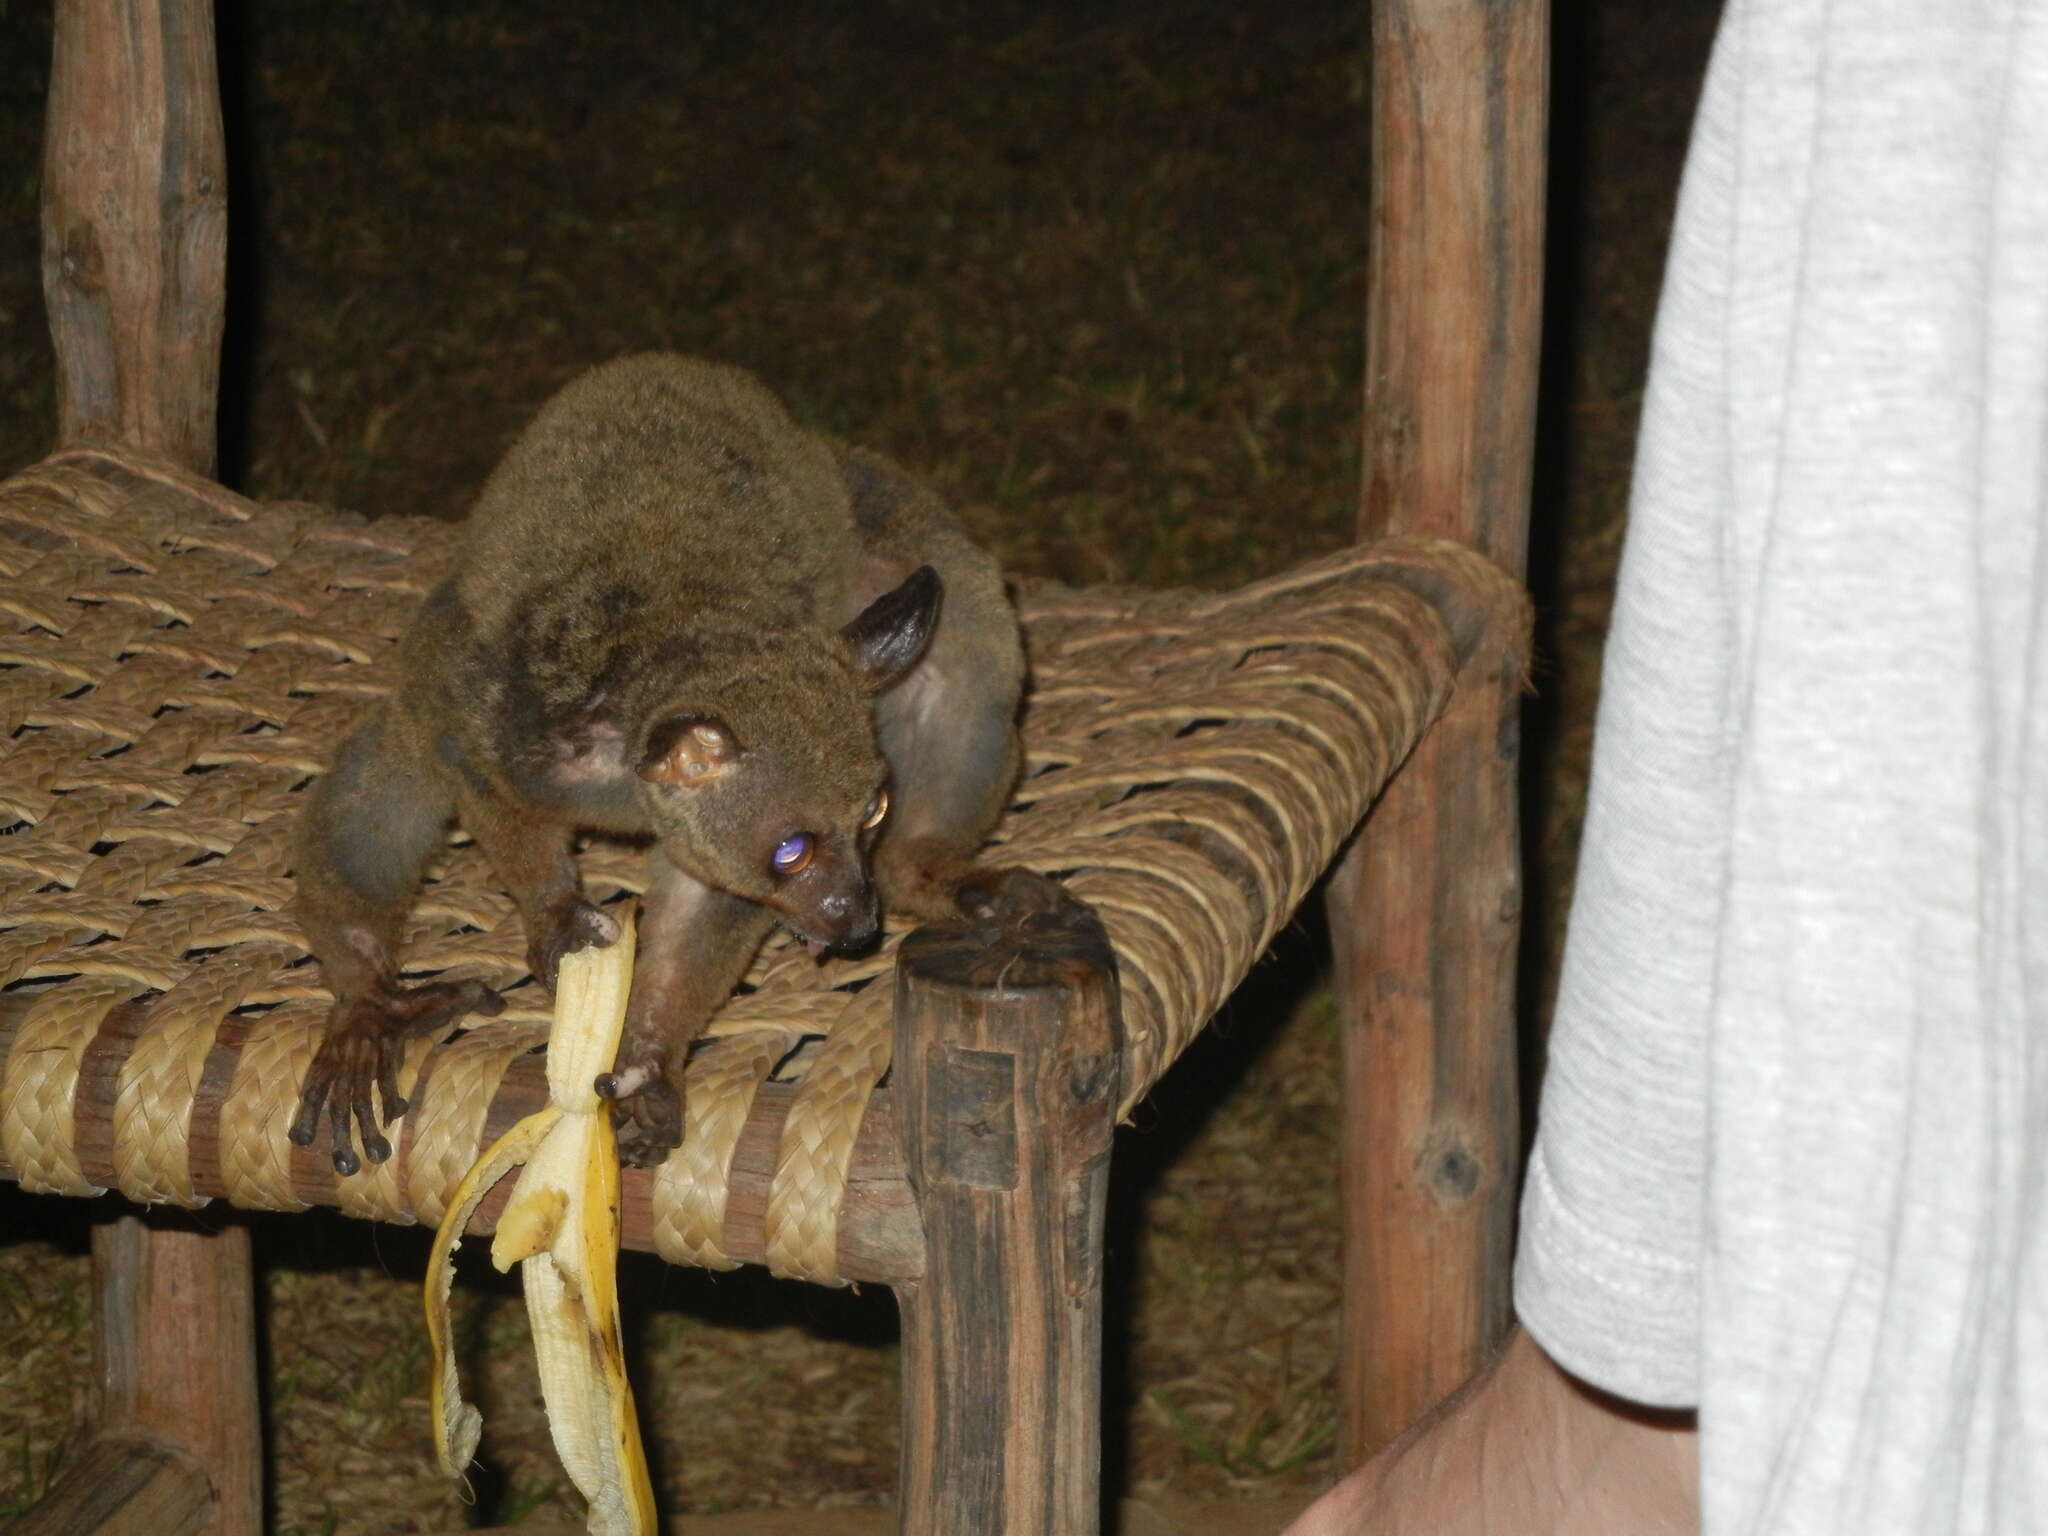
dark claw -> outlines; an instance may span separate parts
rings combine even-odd
[[[349,1176],[359,1170],[360,1163],[349,1141],[348,1114],[345,1103],[339,1095],[331,1097],[327,1106],[331,1131],[333,1163],[338,1173]]]
[[[410,1106],[407,1098],[398,1091],[398,1075],[399,1053],[394,1050],[380,1050],[380,1070],[377,1075],[378,1092],[383,1106],[382,1124],[388,1125],[404,1114]],[[371,1122],[365,1121],[366,1135],[373,1129]]]
[[[289,1141],[298,1146],[305,1147],[311,1144],[316,1133],[320,1111],[324,1104],[331,1072],[324,1070],[320,1059],[317,1055],[304,1087],[297,1112],[287,1132]]]
[[[381,1163],[389,1159],[391,1151],[389,1142],[378,1132],[375,1111],[366,1090],[352,1105],[360,1136],[364,1155],[371,1163]]]

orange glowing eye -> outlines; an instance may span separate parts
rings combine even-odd
[[[890,807],[890,796],[887,787],[878,789],[863,818],[861,825],[863,829],[872,829],[881,823],[887,815]]]
[[[771,866],[778,875],[792,875],[802,870],[811,862],[815,849],[815,841],[810,834],[799,832],[781,842],[774,850],[771,856]]]

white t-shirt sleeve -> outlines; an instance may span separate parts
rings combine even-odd
[[[1700,1244],[1705,1182],[1707,1032],[1727,857],[1732,776],[1730,677],[1734,647],[1726,509],[1735,495],[1727,369],[1734,170],[1729,128],[1729,38],[1718,43],[1689,154],[1653,345],[1627,537],[1605,657],[1587,812],[1536,1139],[1529,1168],[1516,1280],[1520,1317],[1560,1363],[1607,1389],[1649,1405],[1690,1406],[1697,1401]]]
[[[2025,1531],[2048,1522],[2048,824],[2048,580],[2040,536],[2048,485],[2048,8],[2015,0],[1967,5],[1884,0],[1732,0],[1703,98],[1662,300],[1624,564],[1606,665],[1584,849],[1525,1209],[1516,1301],[1531,1331],[1560,1362],[1602,1387],[1651,1403],[1699,1404],[1708,1532]]]

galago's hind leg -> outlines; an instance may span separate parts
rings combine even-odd
[[[859,604],[888,589],[920,564],[932,565],[944,586],[939,622],[927,652],[907,677],[877,700],[879,744],[891,767],[892,812],[875,853],[875,875],[888,911],[930,921],[953,915],[955,892],[1008,801],[1021,764],[1017,719],[1024,666],[1017,624],[993,559],[970,541],[935,493],[877,454],[843,446],[836,452],[865,558],[853,598]]]
[[[1016,708],[969,681],[928,670],[929,662],[889,694],[879,714],[879,733],[891,780],[889,820],[874,856],[874,877],[889,911],[928,922],[953,915],[955,889],[973,868],[986,836],[1008,802],[1019,770]]]
[[[1016,720],[1022,667],[1013,632],[999,626],[947,625],[963,606],[949,586],[947,611],[930,651],[908,678],[877,702],[878,737],[891,771],[891,811],[875,855],[875,875],[886,909],[909,917],[931,921],[953,915],[959,882],[975,869],[978,852],[1006,805],[1018,775],[1021,753]]]

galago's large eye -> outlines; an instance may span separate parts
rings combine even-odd
[[[815,849],[814,839],[810,833],[799,832],[782,841],[774,850],[771,856],[772,869],[779,875],[790,875],[799,872],[811,862]]]
[[[890,807],[889,789],[885,786],[878,789],[862,819],[861,825],[863,829],[871,829],[880,824],[887,815]]]

